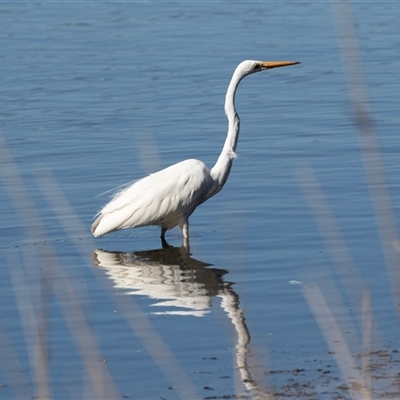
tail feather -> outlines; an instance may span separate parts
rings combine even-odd
[[[100,223],[101,217],[101,213],[96,219],[94,222],[91,226],[91,231],[94,237],[98,237],[103,235],[96,231]]]
[[[109,212],[102,210],[92,225],[91,230],[94,236],[98,237],[114,231],[126,228],[133,228],[142,225],[129,221],[133,213],[129,207],[125,207],[124,209],[113,211],[115,212]]]

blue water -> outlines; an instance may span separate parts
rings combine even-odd
[[[369,96],[371,113],[378,138],[393,213],[385,202],[385,185],[380,181],[377,210],[370,191],[372,184],[366,172],[362,143],[351,109],[345,71],[331,3],[325,2],[217,2],[52,3],[0,2],[0,44],[2,59],[0,64],[1,172],[1,325],[0,398],[99,398],[170,399],[255,397],[277,394],[282,398],[323,398],[360,396],[358,369],[369,359],[373,385],[366,377],[363,385],[375,395],[398,391],[393,383],[398,372],[398,296],[396,286],[399,245],[396,232],[400,201],[399,146],[399,64],[398,7],[391,2],[353,4],[361,61]],[[237,92],[237,108],[242,119],[237,159],[223,191],[200,207],[191,217],[191,255],[182,254],[179,228],[166,233],[171,249],[162,250],[157,227],[119,232],[94,240],[88,231],[94,215],[108,199],[106,191],[186,158],[199,158],[212,167],[222,147],[227,127],[223,109],[224,94],[235,66],[244,59],[301,61],[301,65],[259,73],[243,80]],[[373,171],[380,170],[372,159]]]

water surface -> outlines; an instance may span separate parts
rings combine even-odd
[[[2,156],[1,227],[1,327],[4,352],[0,370],[0,398],[130,398],[145,399],[266,397],[357,398],[372,390],[373,398],[398,396],[398,296],[396,288],[397,232],[381,233],[356,125],[352,115],[331,3],[319,2],[225,2],[163,3],[2,3],[0,7],[2,60],[0,73]],[[222,147],[227,127],[223,106],[225,91],[235,66],[244,59],[276,60],[293,59],[303,64],[246,77],[237,93],[237,107],[242,120],[237,159],[223,192],[200,207],[191,217],[191,255],[183,253],[179,228],[166,234],[172,248],[162,250],[157,227],[123,231],[93,241],[89,229],[93,216],[109,197],[97,195],[186,158],[199,158],[212,167]],[[396,229],[400,189],[398,159],[399,94],[398,12],[394,2],[353,4],[361,56],[392,206],[392,220]]]

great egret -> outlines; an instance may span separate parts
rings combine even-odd
[[[227,136],[221,153],[215,165],[210,171],[201,160],[191,159],[180,162],[139,180],[114,195],[111,201],[102,208],[91,227],[94,236],[98,237],[113,231],[129,228],[134,228],[151,225],[161,226],[161,237],[163,241],[166,231],[179,225],[186,241],[189,235],[189,218],[196,208],[221,190],[229,175],[234,157],[239,134],[240,122],[235,106],[235,94],[239,83],[247,75],[269,69],[288,66],[298,64],[298,62],[288,61],[261,61],[247,60],[240,63],[235,70],[227,90],[225,102],[225,111],[229,124]]]

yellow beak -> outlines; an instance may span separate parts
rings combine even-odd
[[[300,64],[300,62],[292,61],[266,61],[260,63],[262,67],[262,68],[269,69],[280,67],[283,67],[293,65]]]

